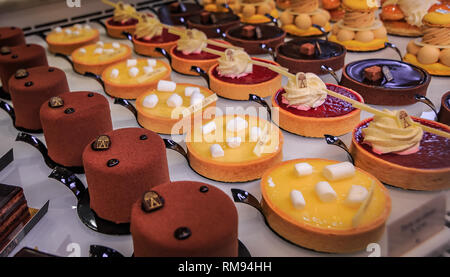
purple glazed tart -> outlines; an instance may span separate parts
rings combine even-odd
[[[205,33],[208,38],[215,38],[220,37],[222,33],[231,28],[240,24],[240,17],[232,13],[222,13],[208,12],[206,11],[196,15],[189,17],[187,22],[188,28],[192,29],[194,28],[199,30]]]
[[[280,28],[272,25],[242,25],[237,27],[231,28],[225,32],[227,41],[236,46],[244,48],[248,54],[265,54],[268,52],[266,50],[261,48],[261,44],[265,44],[267,47],[274,48],[283,42],[286,36],[286,32]]]
[[[439,122],[449,125],[450,125],[450,91],[449,91],[443,95],[441,101],[441,107],[438,116]]]
[[[399,106],[413,104],[417,102],[414,95],[421,95],[425,96],[431,79],[430,75],[422,69],[411,64],[395,60],[381,59],[370,59],[353,62],[345,66],[342,74],[341,85],[359,92],[363,97],[366,103],[371,104],[378,105]]]
[[[307,71],[318,75],[325,74],[321,67],[323,65],[330,67],[335,71],[341,69],[344,65],[345,56],[347,51],[342,45],[335,43],[319,39],[296,39],[279,45],[275,51],[275,60],[282,66],[288,68],[291,73],[303,72],[306,68]]]

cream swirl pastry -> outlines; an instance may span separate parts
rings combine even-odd
[[[375,12],[373,11],[355,11],[353,12],[347,11],[344,16],[344,25],[354,28],[363,28],[373,26],[373,25],[375,21]]]
[[[312,73],[308,73],[298,72],[296,76],[295,80],[291,79],[289,80],[287,86],[283,88],[286,91],[283,95],[282,102],[297,109],[306,111],[312,108],[316,108],[320,106],[325,102],[327,95],[327,88],[324,82],[316,75]]]
[[[405,16],[405,20],[411,25],[420,27],[423,25],[422,20],[427,13],[431,6],[439,2],[436,0],[388,0],[383,3],[383,7],[390,5],[398,5]]]
[[[447,46],[445,45],[450,45],[450,28],[427,27],[426,27],[423,30],[424,36],[423,34],[422,42],[427,44],[434,45],[442,45]]]
[[[252,73],[253,67],[250,56],[243,50],[227,49],[225,51],[225,55],[218,59],[219,64],[217,68],[219,75],[233,78],[237,78],[245,76]]]
[[[316,11],[319,7],[319,1],[317,0],[292,0],[290,6],[293,11],[298,12],[304,13],[308,13]]]
[[[420,142],[423,136],[423,132],[422,128],[413,125],[411,119],[404,110],[396,111],[392,111],[384,110],[394,116],[393,117],[385,116],[374,116],[368,127],[363,129],[362,132],[364,138],[363,142],[372,146],[372,151],[378,154],[394,153],[402,155],[408,155],[417,152],[419,149]]]
[[[149,17],[145,15],[142,15],[141,18],[136,26],[135,36],[138,38],[144,38],[148,40],[152,39],[154,37],[162,35],[163,30],[163,26],[158,19]]]
[[[132,6],[128,4],[124,4],[123,2],[118,2],[114,12],[113,20],[117,22],[121,22],[123,23],[133,18],[133,16],[132,15],[136,13],[136,11]]]
[[[207,46],[207,37],[203,32],[196,29],[188,29],[190,30],[186,30],[185,34],[182,35],[178,42],[177,46],[177,50],[181,51],[183,54],[188,55],[193,53],[195,54],[199,54],[202,50],[204,48]]]

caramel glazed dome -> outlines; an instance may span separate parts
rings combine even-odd
[[[450,4],[446,4],[446,9],[440,8],[425,15],[423,19],[423,36],[421,40],[419,39],[410,41],[407,47],[407,53],[404,59],[408,62],[422,67],[427,70],[430,74],[439,75],[450,76]]]

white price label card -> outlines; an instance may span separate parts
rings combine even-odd
[[[387,226],[388,248],[388,256],[397,257],[412,249],[443,229],[445,225],[446,199],[444,194],[442,193],[434,197],[424,204],[418,207],[397,220],[391,223]]]

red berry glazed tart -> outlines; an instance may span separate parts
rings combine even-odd
[[[418,118],[410,117],[404,110],[388,112],[388,116],[377,115],[363,121],[354,129],[350,151],[355,161],[355,165],[371,173],[383,182],[393,186],[415,190],[440,190],[450,188],[450,139],[450,127],[444,124]]]
[[[196,66],[205,71],[207,71],[217,63],[220,56],[206,51],[206,48],[218,51],[222,53],[228,47],[230,47],[229,43],[218,41],[220,40],[208,40],[206,34],[196,29],[190,29],[181,35],[180,41],[178,39],[177,45],[172,47],[170,51],[170,59],[173,70],[179,73],[189,75],[197,75],[199,74],[191,70],[192,66]]]
[[[135,8],[128,4],[125,4],[121,1],[116,4],[113,17],[108,19],[105,23],[108,36],[115,38],[125,38],[122,33],[125,32],[133,34],[136,28],[138,21],[135,15],[137,14]]]
[[[324,134],[332,134],[338,136],[351,132],[353,128],[360,120],[360,110],[353,107],[350,103],[327,94],[329,90],[362,103],[364,102],[363,98],[359,94],[352,90],[344,87],[332,84],[325,84],[317,75],[310,73],[297,73],[295,79],[289,79],[287,86],[275,93],[272,99],[272,107],[278,109],[279,113],[279,126],[285,130],[302,136],[313,137],[323,137]]]
[[[140,20],[136,27],[136,30],[133,37],[131,34],[129,38],[133,43],[135,52],[141,55],[153,57],[162,57],[163,55],[157,51],[155,51],[155,47],[161,48],[168,52],[172,47],[176,45],[180,37],[178,35],[172,34],[169,31],[158,19],[150,17],[146,15],[142,15]]]
[[[266,67],[269,66],[279,66],[274,62],[256,58],[252,58],[245,52],[241,50],[227,49],[223,55],[219,59],[217,64],[209,69],[208,76],[210,89],[217,94],[222,97],[234,100],[248,100],[250,94],[255,94],[261,97],[266,97],[271,95],[281,88],[281,82],[282,78],[280,74]]]

